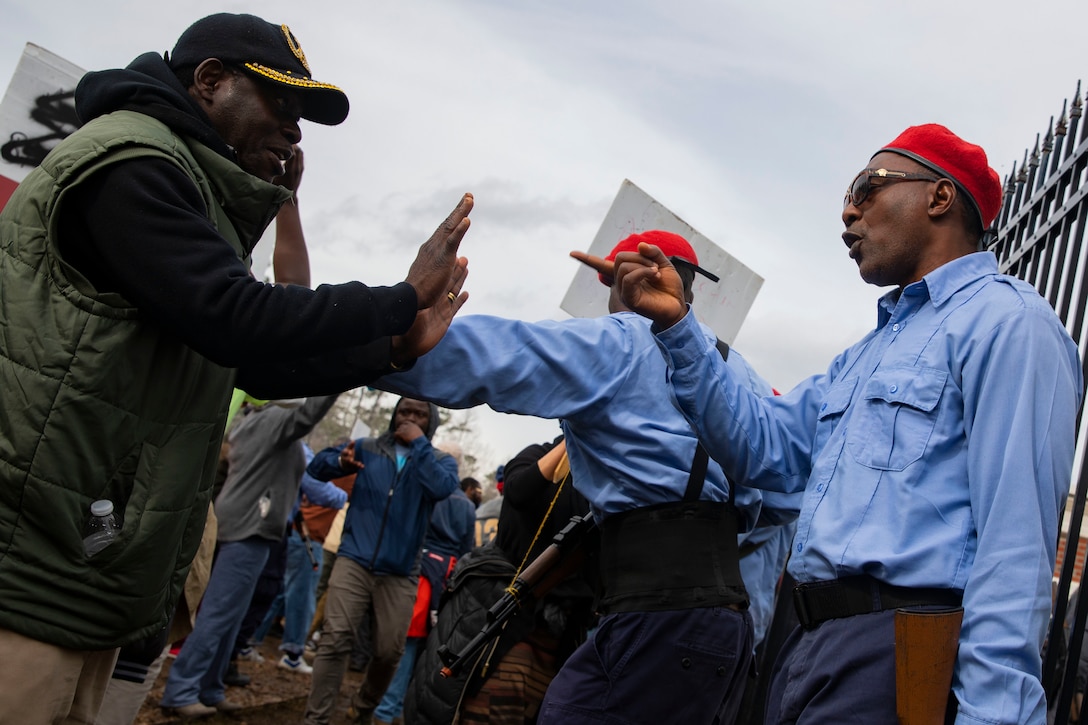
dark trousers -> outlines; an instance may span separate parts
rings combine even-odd
[[[753,635],[750,615],[723,606],[698,609],[608,614],[590,638],[573,653],[550,684],[541,707],[538,725],[589,723],[713,723],[717,717],[721,723],[734,723],[751,661]]]
[[[894,610],[827,621],[808,632],[797,627],[783,645],[775,666],[767,703],[765,722],[769,725],[823,725],[827,723],[867,725],[894,725],[898,722],[896,711]]]
[[[756,649],[753,674],[750,678],[745,691],[744,699],[737,721],[738,725],[764,725],[764,719],[768,692],[775,663],[784,644],[799,622],[792,599],[789,595],[796,582],[787,572],[783,572],[773,617],[764,639]]]
[[[286,570],[287,548],[287,540],[286,535],[278,544],[274,545],[258,580],[253,594],[237,635],[232,654],[232,660],[237,658],[239,651],[246,647],[267,613],[273,602],[282,590]]]

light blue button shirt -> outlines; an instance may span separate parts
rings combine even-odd
[[[408,371],[382,378],[374,386],[410,397],[423,397],[447,408],[465,408],[486,403],[496,410],[559,420],[565,436],[575,487],[586,497],[598,517],[644,506],[682,500],[698,440],[679,408],[666,381],[666,366],[646,320],[634,313],[622,312],[602,317],[530,323],[489,316],[469,316],[455,319],[441,342]],[[730,353],[728,365],[745,387],[770,395],[771,390],[735,351]],[[728,486],[720,467],[710,461],[701,499],[723,501],[728,499]],[[760,492],[740,486],[734,501],[746,517],[741,529],[751,528],[759,512]],[[698,327],[697,332],[712,349],[716,339],[708,328]]]
[[[864,574],[901,586],[964,589],[964,618],[954,681],[961,723],[1044,723],[1045,711],[1040,652],[1048,620],[1060,509],[1068,492],[1075,441],[1074,430],[1083,384],[1077,349],[1050,306],[1027,283],[999,274],[991,253],[975,253],[946,264],[904,289],[886,294],[879,302],[877,329],[835,359],[826,373],[809,379],[785,396],[765,399],[749,394],[711,353],[690,316],[657,336],[670,363],[672,386],[707,447],[734,480],[779,491],[805,490],[789,571],[800,582]]]
[[[330,481],[320,481],[304,472],[301,478],[299,498],[295,505],[288,522],[293,519],[299,508],[303,494],[312,505],[341,510],[347,501],[347,493]],[[303,442],[304,455],[308,466],[315,454],[307,443]]]

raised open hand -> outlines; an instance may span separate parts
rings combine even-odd
[[[459,258],[450,279],[450,288],[447,294],[432,306],[418,311],[415,321],[407,333],[392,338],[392,362],[396,365],[403,365],[421,356],[435,347],[448,329],[454,317],[468,299],[468,291],[462,291],[462,286],[468,274],[466,258]]]
[[[472,194],[466,193],[457,206],[429,239],[421,246],[405,280],[413,286],[417,293],[418,309],[423,310],[446,300],[447,293],[453,290],[452,280],[456,267],[463,264],[463,260],[457,256],[459,245],[470,225],[469,215],[474,203]]]

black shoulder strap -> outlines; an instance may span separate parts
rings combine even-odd
[[[708,463],[708,455],[705,449],[701,443],[697,443],[697,445],[690,472],[683,500],[685,502],[691,502],[699,500],[705,479]]]
[[[702,490],[708,465],[708,454],[701,442],[697,444],[683,500],[687,502],[699,500]],[[724,360],[728,360],[730,346],[719,338],[716,342],[716,347]],[[733,487],[730,482],[729,489],[729,503],[733,502]]]
[[[725,361],[727,361],[729,357],[730,347],[727,343],[717,338],[716,347],[721,355],[722,359]]]

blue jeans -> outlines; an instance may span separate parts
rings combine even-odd
[[[310,542],[318,568],[315,570],[304,543],[294,530],[288,537],[286,569],[283,588],[270,607],[268,612],[251,639],[255,645],[262,643],[273,623],[282,614],[285,620],[283,637],[279,649],[296,658],[303,652],[307,635],[316,607],[315,592],[322,564],[322,551],[320,545]]]
[[[170,670],[161,703],[162,707],[179,707],[199,702],[212,707],[225,698],[224,675],[227,669],[237,633],[246,612],[259,576],[270,554],[280,543],[254,537],[242,541],[221,543],[192,632],[187,638]]]
[[[386,722],[391,722],[402,714],[406,692],[411,680],[417,656],[418,650],[425,638],[419,637],[411,637],[406,640],[405,649],[394,675],[379,705],[374,713],[374,718]]]

